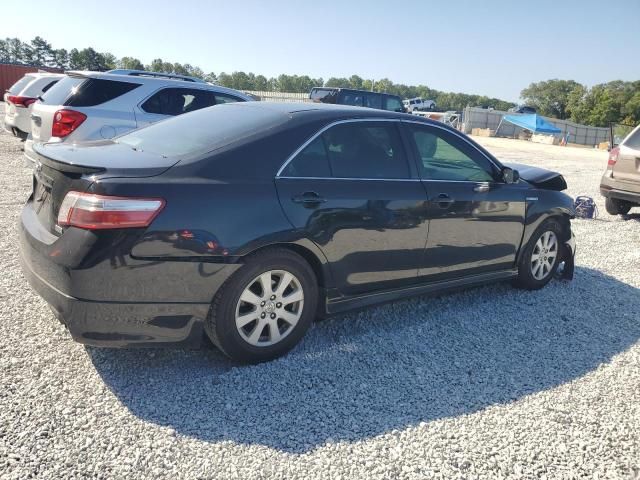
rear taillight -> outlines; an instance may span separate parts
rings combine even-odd
[[[609,152],[608,163],[608,167],[613,167],[616,163],[618,159],[619,151],[619,147],[615,147]]]
[[[102,229],[137,228],[147,227],[160,212],[166,203],[163,199],[107,196],[70,191],[66,195],[61,205],[57,218],[59,226],[72,226],[89,230]]]
[[[7,96],[7,101],[19,107],[25,107],[25,108],[37,101],[37,98],[28,97],[12,95]]]
[[[52,137],[64,137],[68,135],[80,126],[84,122],[87,117],[85,114],[72,110],[63,109],[55,112],[52,127]]]

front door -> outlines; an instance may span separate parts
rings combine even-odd
[[[434,280],[445,280],[460,276],[511,268],[515,266],[515,258],[522,239],[524,224],[526,187],[524,183],[507,184],[500,180],[501,173],[496,165],[480,150],[460,135],[442,127],[412,123],[405,123],[415,147],[418,169],[428,195],[430,224],[428,242],[421,265],[419,275]]]
[[[320,247],[329,262],[336,287],[345,295],[356,294],[373,289],[386,289],[415,282],[426,242],[428,229],[426,195],[414,168],[410,168],[405,148],[399,132],[399,121],[354,121],[335,125],[316,137],[289,162],[276,180],[280,202],[290,222]]]

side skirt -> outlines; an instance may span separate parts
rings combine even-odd
[[[509,279],[516,277],[518,273],[517,269],[501,270],[501,271],[479,274],[457,279],[438,282],[421,284],[405,288],[392,290],[380,291],[373,293],[349,297],[344,297],[329,299],[326,302],[326,314],[331,315],[382,303],[390,302],[410,297],[421,295],[441,293],[466,287],[477,286]]]

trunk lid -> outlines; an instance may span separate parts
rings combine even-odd
[[[29,202],[43,227],[53,234],[60,235],[62,230],[57,223],[57,216],[62,202],[69,191],[86,192],[95,181],[111,178],[140,178],[156,176],[166,171],[178,162],[175,158],[171,159],[155,154],[137,151],[126,145],[107,141],[84,143],[81,147],[67,144],[47,144],[33,146],[37,157],[33,178],[33,192]]]

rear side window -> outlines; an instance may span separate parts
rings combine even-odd
[[[294,177],[303,177],[326,178],[331,176],[329,165],[327,149],[322,135],[314,140],[297,155],[294,160],[289,163],[282,174],[283,176]]]
[[[163,115],[175,116],[205,108],[216,104],[215,93],[210,91],[196,89],[176,88],[166,88],[156,93],[143,103],[141,107],[144,112]]]
[[[66,100],[64,106],[89,107],[99,105],[117,98],[127,93],[140,86],[140,84],[134,83],[93,78],[89,78],[76,88],[71,90],[71,94]]]
[[[35,78],[32,76],[24,76],[20,79],[9,88],[9,93],[14,94],[14,95],[20,93],[20,91],[26,87],[28,83],[29,83]]]
[[[397,112],[403,112],[404,110],[402,103],[399,98],[395,97],[388,96],[385,100],[386,100],[386,104],[384,108],[385,110]]]
[[[357,106],[363,106],[363,95],[359,93],[343,92],[341,95],[339,103],[344,105]]]
[[[369,108],[382,109],[382,95],[368,94],[364,96],[364,106]]]
[[[631,134],[627,137],[623,143],[624,146],[634,149],[639,149],[640,151],[640,128],[638,128]]]
[[[402,146],[401,139],[395,125],[378,122],[356,122],[336,125],[319,136],[292,160],[283,172],[283,176],[304,177],[326,177],[330,175],[335,178],[353,178],[358,179],[379,178],[384,179],[409,178],[410,174],[407,159]]]

